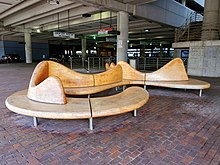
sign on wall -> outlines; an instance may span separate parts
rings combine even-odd
[[[63,32],[53,32],[53,36],[55,37],[62,38],[75,38],[75,34],[71,33]]]
[[[101,35],[108,34],[108,30],[109,31],[113,30],[113,28],[103,28],[99,30],[98,31],[98,35]]]

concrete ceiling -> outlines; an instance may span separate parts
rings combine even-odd
[[[132,9],[132,5],[141,5],[154,2],[157,0],[108,0],[112,3],[107,5],[107,7],[103,7],[101,0],[0,0],[0,17],[1,25],[0,34],[6,38],[11,37],[23,38],[24,32],[27,31],[32,32],[33,39],[39,39],[47,41],[50,40],[56,40],[52,35],[52,31],[60,30],[70,32],[76,34],[77,38],[83,35],[91,36],[96,35],[98,30],[101,28],[110,27],[117,28],[117,18],[116,20],[117,12],[117,8],[124,7],[128,10]],[[174,27],[173,27],[150,20],[135,16],[130,13],[129,20],[129,39],[138,42],[142,41],[164,43],[172,43],[174,38]],[[92,14],[88,17],[83,14]],[[98,37],[101,41],[103,37]],[[145,29],[149,29],[146,33]]]

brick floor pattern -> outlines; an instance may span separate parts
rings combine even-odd
[[[220,165],[220,78],[201,78],[210,82],[212,86],[209,90],[205,90],[201,98],[198,95],[198,91],[194,90],[183,90],[148,87],[150,98],[147,104],[138,110],[138,117],[132,117],[132,113],[128,113],[110,117],[98,118],[94,120],[95,130],[89,131],[87,120],[60,120],[40,119],[40,123],[38,127],[34,129],[31,117],[16,114],[8,110],[5,106],[4,102],[7,97],[17,91],[28,87],[29,80],[35,65],[33,64],[1,64],[0,69],[0,165],[15,165],[19,164],[24,165],[28,164],[35,165],[58,165],[62,164],[81,165],[124,165],[128,164],[133,165]],[[99,95],[106,95],[114,93],[113,89],[107,91]]]

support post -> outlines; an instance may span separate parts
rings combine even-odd
[[[137,116],[137,112],[136,108],[133,112],[133,116],[136,117]]]
[[[72,56],[70,56],[70,65],[71,71],[73,69],[73,65]]]
[[[88,62],[87,60],[88,64],[88,72],[90,72],[90,57],[88,57]]]
[[[90,130],[93,130],[93,118],[89,118],[89,126]]]
[[[33,117],[34,128],[35,127],[37,127],[38,123],[38,118],[37,117]]]
[[[199,94],[200,98],[202,95],[202,89],[200,89]]]
[[[31,37],[31,33],[27,32],[24,33],[25,43],[25,51],[26,59],[26,63],[32,63],[32,50]]]
[[[127,57],[128,41],[128,30],[129,14],[127,12],[121,11],[117,13],[117,30],[120,31],[120,35],[117,35],[117,62],[121,60],[123,61],[127,61]]]
[[[123,92],[126,88],[126,85],[123,85]]]
[[[85,66],[86,54],[86,36],[83,36],[82,41],[81,39],[82,49],[82,62],[83,68]]]

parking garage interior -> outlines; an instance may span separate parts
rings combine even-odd
[[[105,1],[99,0],[35,0],[31,1],[19,0],[0,0],[0,57],[1,61],[0,71],[0,164],[113,164],[123,164],[158,165],[162,164],[213,165],[220,165],[220,106],[219,102],[220,82],[219,30],[220,21],[219,16],[220,0],[213,1],[209,0],[112,0]],[[134,59],[136,69],[142,72],[149,72],[157,70],[168,62],[177,57],[182,58],[189,77],[201,79],[210,83],[212,87],[205,91],[202,97],[198,97],[197,91],[162,88],[158,88],[151,86],[147,87],[150,97],[149,102],[138,110],[138,115],[134,118],[130,113],[95,119],[96,128],[92,131],[87,129],[87,120],[63,120],[41,119],[42,123],[36,128],[32,125],[31,120],[28,116],[16,114],[8,110],[5,105],[5,99],[14,92],[28,87],[31,75],[36,65],[43,60],[54,60],[70,68],[86,74],[105,71],[105,62],[113,62],[117,63],[119,59],[129,62]],[[117,93],[121,90],[111,89],[91,96],[96,97],[111,95]],[[20,60],[9,61],[10,56],[20,57]],[[126,17],[128,24],[121,23]],[[127,35],[123,34],[127,27]]]

